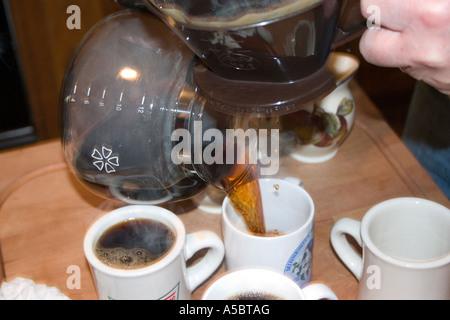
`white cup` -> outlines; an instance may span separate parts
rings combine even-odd
[[[120,300],[187,300],[191,299],[191,292],[209,277],[210,277],[223,261],[224,253],[223,243],[215,233],[208,231],[200,231],[186,235],[184,225],[176,215],[166,209],[154,206],[140,205],[132,205],[117,209],[103,216],[92,225],[86,234],[84,241],[84,249],[85,255],[90,265],[95,282],[99,298],[103,300],[109,299]],[[126,270],[112,267],[105,264],[96,257],[94,250],[95,244],[101,235],[110,228],[125,221],[134,219],[149,219],[161,222],[171,229],[176,236],[174,245],[163,258],[143,268]],[[197,263],[190,267],[186,267],[186,261],[198,251],[205,248],[209,248],[205,256]]]
[[[428,200],[416,198],[397,198],[380,203],[368,211],[361,222],[348,218],[344,218],[336,222],[331,232],[331,243],[337,254],[359,281],[359,293],[358,298],[363,300],[390,299],[422,300],[427,299],[450,299],[450,209]],[[363,249],[362,257],[352,248],[345,235],[352,236]]]
[[[281,235],[273,237],[264,237],[251,234],[248,229],[241,215],[235,211],[228,197],[224,201],[222,207],[222,229],[226,255],[225,260],[227,270],[244,267],[251,267],[255,266],[268,267],[275,269],[292,279],[301,287],[309,283],[312,277],[312,258],[314,223],[314,204],[309,194],[299,185],[302,181],[290,179],[259,179],[265,222],[267,230],[277,230]]]
[[[308,285],[301,289],[294,281],[277,271],[272,269],[262,268],[243,268],[226,273],[221,276],[210,284],[205,291],[202,297],[203,300],[237,300],[237,297],[259,295],[261,300],[318,300],[322,299],[337,300],[337,298],[333,291],[325,285],[320,283]]]

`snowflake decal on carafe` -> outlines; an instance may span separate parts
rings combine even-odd
[[[91,155],[94,160],[93,165],[100,171],[104,170],[108,174],[116,172],[116,168],[120,166],[119,161],[119,157],[117,154],[113,154],[112,149],[105,146],[100,147],[95,147]]]

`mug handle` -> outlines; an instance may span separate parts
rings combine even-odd
[[[305,186],[302,180],[299,178],[288,176],[290,177],[286,177],[282,179],[284,180],[291,183],[295,185],[297,185],[305,189]]]
[[[354,238],[362,248],[362,241],[360,232],[361,226],[361,222],[350,218],[344,218],[337,221],[334,225],[331,231],[331,243],[338,256],[347,267],[354,275],[359,281],[362,276],[363,262],[362,258],[351,246],[346,238],[346,234],[347,234]]]
[[[334,300],[338,300],[338,299],[334,292],[327,286],[323,284],[319,283],[313,283],[315,284],[310,284],[303,288],[302,289],[303,292],[307,300],[319,300],[323,299]]]
[[[225,251],[223,243],[217,235],[210,231],[200,231],[189,234],[186,236],[185,255],[185,261],[189,260],[195,253],[203,249],[209,249],[204,257],[198,262],[192,266],[188,267],[186,271],[187,283],[188,289],[192,292],[209,277],[210,277],[215,270],[219,267],[223,260]]]

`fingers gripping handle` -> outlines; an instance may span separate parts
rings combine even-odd
[[[361,228],[361,222],[353,219],[348,218],[344,218],[337,221],[333,227],[331,231],[331,242],[333,247],[337,254],[350,271],[354,274],[357,279],[360,280],[362,275],[363,263],[361,256],[353,249],[346,238],[346,234],[347,234],[353,237],[362,248],[362,242],[360,230]]]
[[[197,252],[203,249],[209,249],[204,257],[198,262],[192,266],[188,267],[186,271],[187,273],[187,282],[189,290],[193,291],[209,277],[212,275],[215,270],[219,267],[223,260],[224,256],[224,246],[221,240],[215,233],[208,231],[200,231],[186,235],[185,257],[186,261],[190,259]]]

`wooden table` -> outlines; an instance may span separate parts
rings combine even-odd
[[[6,280],[21,276],[51,286],[55,286],[72,299],[98,299],[88,265],[84,257],[82,246],[84,234],[93,221],[119,204],[112,201],[106,201],[93,195],[77,182],[66,166],[59,141],[50,141],[36,145],[0,152],[0,232]],[[449,202],[383,119],[378,111],[355,82],[352,86],[357,106],[357,113],[355,127],[335,158],[323,164],[301,164],[292,160],[285,160],[281,173],[301,177],[316,206],[314,251],[313,256],[313,280],[325,283],[332,288],[340,299],[356,299],[358,282],[336,256],[330,244],[329,235],[334,222],[343,217],[361,218],[368,209],[379,202],[397,197],[412,196],[430,199],[449,207]],[[185,223],[188,232],[205,229],[221,234],[220,216],[202,212],[187,202],[171,207]],[[210,279],[193,293],[193,298],[199,298]],[[72,281],[78,273],[80,288],[72,286],[78,282]],[[214,276],[225,271],[223,265]]]

